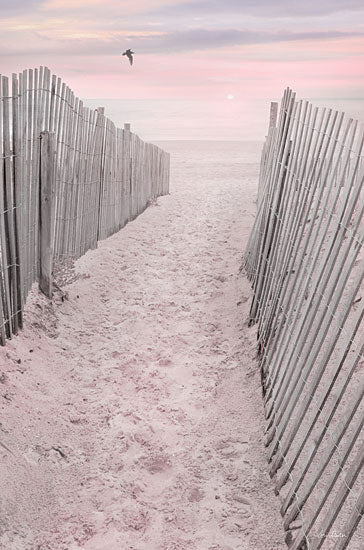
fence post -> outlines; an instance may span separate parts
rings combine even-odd
[[[54,198],[55,196],[55,134],[46,131],[41,133],[40,158],[40,189],[39,228],[39,264],[40,268],[39,283],[40,290],[48,297],[52,298],[52,275],[54,244],[55,204]]]
[[[99,135],[99,140],[97,144],[98,149],[97,154],[100,154],[99,173],[98,175],[100,180],[98,200],[97,217],[96,248],[100,237],[102,227],[103,217],[104,180],[105,148],[105,138],[106,134],[105,123],[105,107],[99,107],[96,109],[98,113],[97,120],[97,125],[102,123],[101,131]]]
[[[131,153],[131,123],[124,123],[124,146],[125,162],[127,166],[127,172],[126,170],[127,178],[125,184],[127,191],[128,202],[127,209],[127,221],[133,220],[133,190],[132,185],[133,171]]]

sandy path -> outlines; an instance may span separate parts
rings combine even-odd
[[[62,303],[58,295],[53,306],[35,292],[29,304],[25,331],[0,352],[2,368],[0,440],[13,454],[0,445],[0,477],[7,482],[0,499],[0,548],[6,550],[127,550],[256,550],[285,548],[278,506],[268,477],[262,441],[263,425],[259,380],[254,359],[254,331],[245,325],[250,293],[247,282],[238,275],[241,253],[251,226],[257,169],[247,165],[243,181],[236,177],[219,184],[201,178],[198,182],[187,166],[183,182],[175,175],[171,195],[162,198],[128,226],[77,262],[78,279],[67,287],[68,299]]]

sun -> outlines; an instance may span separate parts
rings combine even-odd
[[[229,101],[230,100],[234,99],[234,95],[233,95],[229,93],[229,95],[228,93],[226,97]]]

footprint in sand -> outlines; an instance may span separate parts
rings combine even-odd
[[[168,358],[160,358],[158,362],[159,366],[166,367],[172,365],[172,361]]]
[[[222,440],[217,443],[214,447],[219,453],[222,458],[232,458],[239,457],[246,449],[247,441],[242,440],[230,439]]]
[[[154,455],[150,456],[141,457],[140,461],[145,469],[152,474],[157,474],[164,473],[171,469],[172,465],[170,458],[166,455]]]
[[[149,516],[148,512],[141,507],[134,503],[130,503],[119,510],[114,513],[108,521],[108,523],[111,521],[116,529],[121,532],[130,531],[137,531],[141,533],[145,532],[149,523]]]
[[[191,502],[199,502],[203,499],[205,495],[203,491],[202,491],[197,487],[193,487],[189,492],[187,496],[188,501]]]

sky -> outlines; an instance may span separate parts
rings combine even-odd
[[[69,86],[89,107],[105,106],[105,113],[119,126],[130,121],[133,130],[146,140],[189,139],[263,140],[267,130],[270,102],[279,100],[287,86],[295,90],[299,98],[308,99],[317,105],[328,105],[364,121],[364,0],[57,0],[0,0],[0,72],[5,75],[42,65],[47,66]],[[128,47],[135,51],[133,67],[122,54]]]

